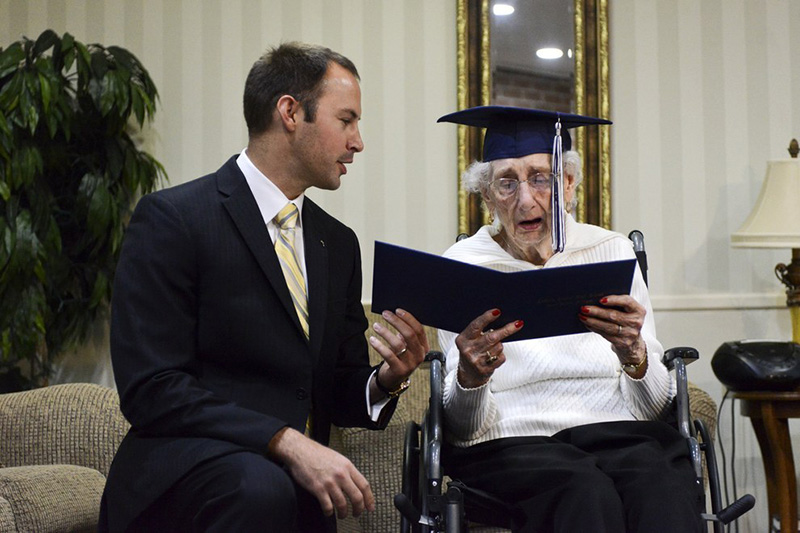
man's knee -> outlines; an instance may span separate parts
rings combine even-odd
[[[197,467],[174,488],[170,504],[178,506],[178,512],[184,517],[179,520],[185,525],[191,523],[195,529],[213,532],[236,531],[293,530],[297,513],[297,504],[294,484],[286,471],[278,465],[257,454],[251,453],[236,453],[218,458]]]
[[[236,512],[277,514],[294,517],[297,511],[297,502],[294,483],[288,473],[278,465],[256,454],[234,454],[225,462],[226,466],[214,481],[217,488],[216,499],[225,500],[227,508],[235,508]]]

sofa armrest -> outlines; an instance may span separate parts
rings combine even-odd
[[[0,531],[11,533],[18,533],[16,527],[11,506],[9,502],[0,496]]]
[[[43,465],[39,466],[9,467],[0,469],[0,500],[4,500],[8,505],[0,505],[0,514],[9,508],[13,517],[15,529],[10,529],[19,533],[36,533],[88,531],[96,530],[98,519],[100,502],[106,479],[100,472],[89,468],[71,465]]]
[[[74,383],[46,387],[20,392],[0,395],[0,463],[10,467],[50,464],[71,464],[93,468],[106,476],[117,448],[129,427],[120,410],[118,395],[113,389],[94,384]]]
[[[711,439],[715,438],[717,415],[717,405],[711,396],[704,390],[690,382],[688,383],[688,389],[691,420],[699,419],[703,421],[707,428]]]

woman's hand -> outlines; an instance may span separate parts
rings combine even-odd
[[[637,368],[635,372],[628,372],[631,377],[638,378],[643,377],[646,371],[647,348],[641,334],[646,312],[641,304],[629,295],[611,295],[601,299],[598,306],[583,306],[579,317],[590,330],[602,336],[610,342],[622,365],[633,365]]]
[[[523,325],[522,321],[511,322],[499,329],[484,331],[484,329],[500,315],[500,309],[493,309],[484,313],[471,322],[458,336],[455,342],[460,355],[457,378],[460,385],[465,388],[477,388],[488,382],[495,370],[505,362],[502,342],[505,338],[518,331]]]

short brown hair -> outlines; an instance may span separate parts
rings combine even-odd
[[[318,101],[322,88],[322,81],[332,61],[350,72],[360,81],[359,74],[354,64],[346,57],[325,47],[295,42],[290,42],[271,49],[255,62],[248,75],[245,85],[243,103],[245,119],[250,137],[262,134],[270,125],[277,101],[284,95],[290,95],[301,103],[305,111],[305,120],[312,123],[315,119]]]

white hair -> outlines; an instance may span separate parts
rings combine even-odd
[[[486,162],[474,161],[463,173],[461,179],[462,187],[466,192],[480,194],[483,203],[483,193],[487,190],[492,177],[492,166],[491,162]],[[582,161],[580,155],[574,149],[563,153],[564,174],[574,176],[575,190],[581,183],[583,178],[582,171]],[[572,212],[577,204],[577,195],[574,195],[572,200],[567,207],[567,212]],[[493,226],[498,232],[500,228],[499,218],[496,213],[492,213],[493,222]]]
[[[582,162],[580,154],[574,150],[570,150],[563,153],[563,160],[564,174],[573,176],[576,193],[578,188],[582,182],[583,178],[582,169]],[[573,212],[577,204],[577,194],[574,195],[570,203],[567,207],[567,212]]]

